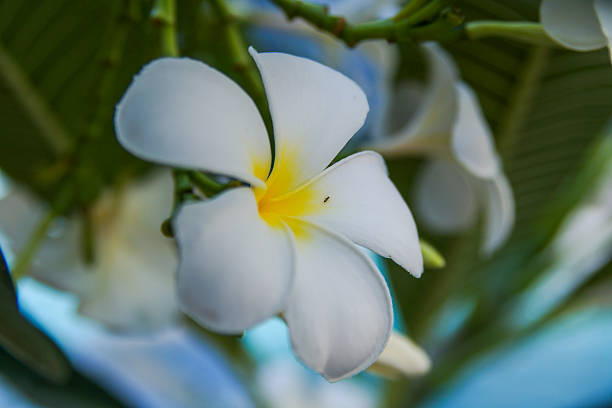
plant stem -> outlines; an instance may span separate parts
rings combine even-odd
[[[16,283],[27,271],[40,245],[46,236],[46,234],[53,220],[67,209],[74,195],[73,183],[69,183],[62,189],[56,198],[45,216],[43,217],[30,235],[24,247],[19,254],[12,269],[11,276]]]
[[[188,175],[191,181],[204,193],[208,195],[213,193],[213,195],[222,191],[226,188],[224,185],[219,183],[211,178],[207,175],[198,171],[189,171]]]
[[[176,33],[176,4],[175,0],[156,0],[153,8],[151,12],[151,22],[160,29],[161,51],[165,56],[174,57],[179,57],[179,51]]]
[[[412,14],[406,17],[405,22],[411,25],[415,25],[422,22],[434,19],[437,14],[445,7],[450,3],[450,0],[433,0],[423,7],[417,10]]]
[[[529,22],[519,22],[489,21],[475,21],[466,23],[464,29],[465,33],[469,39],[474,40],[492,37],[504,38],[527,43],[536,45],[549,46],[556,46],[556,43],[548,36],[539,23]]]
[[[411,0],[398,12],[394,18],[394,20],[399,20],[403,19],[412,15],[417,11],[425,5],[429,0]]]
[[[416,0],[411,8],[410,4],[398,14],[402,16],[398,19],[397,17],[356,24],[350,23],[342,16],[330,15],[327,7],[303,1],[291,0],[272,0],[277,6],[283,10],[288,18],[300,17],[315,26],[337,37],[351,47],[362,41],[374,39],[385,39],[391,42],[419,41],[431,39],[437,40],[458,37],[461,32],[453,29],[461,23],[461,19],[456,16],[451,12],[445,15],[441,12],[449,0],[434,0],[427,4],[420,0]],[[431,21],[444,20],[448,24],[443,28],[430,32],[421,32],[418,38],[412,30],[424,27]]]
[[[195,197],[193,193],[193,189],[189,175],[189,171],[177,169],[173,170],[173,175],[175,186],[175,190],[174,205],[175,209],[183,202],[187,200]]]
[[[208,0],[213,10],[216,14],[222,25],[222,32],[232,61],[233,69],[243,77],[248,88],[248,92],[255,100],[263,98],[265,103],[265,95],[263,85],[261,81],[260,76],[249,54],[238,24],[238,20],[234,15],[224,0]]]

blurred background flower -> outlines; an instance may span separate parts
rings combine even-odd
[[[119,190],[105,193],[90,210],[89,218],[75,217],[56,220],[44,238],[37,255],[27,273],[38,280],[58,289],[75,294],[79,300],[79,312],[104,324],[114,330],[131,331],[154,330],[169,325],[178,318],[178,313],[173,272],[178,264],[173,242],[161,235],[159,227],[172,209],[172,180],[168,172],[151,175],[145,180],[123,186]],[[40,219],[45,216],[46,207],[24,189],[14,188],[0,202],[0,232],[4,240],[3,248],[17,254],[22,251]],[[84,224],[90,222],[95,235],[92,261],[83,260]]]

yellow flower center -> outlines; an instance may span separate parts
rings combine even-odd
[[[279,163],[275,165],[272,172],[266,181],[266,188],[255,189],[255,193],[258,204],[259,215],[272,227],[282,227],[283,223],[289,226],[297,237],[305,237],[305,230],[303,224],[296,217],[307,215],[321,210],[331,198],[316,190],[312,185],[304,187],[291,188],[296,177],[298,169],[296,157],[290,150],[283,149]]]

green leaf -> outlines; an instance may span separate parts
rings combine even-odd
[[[71,368],[67,359],[57,345],[39,329],[35,326],[20,312],[14,287],[3,255],[0,248],[0,311],[0,345],[7,351],[20,361],[38,374],[55,383],[64,383],[69,380],[71,373]]]
[[[145,166],[122,149],[115,140],[113,128],[114,107],[135,73],[146,63],[157,56],[157,43],[147,19],[139,18],[150,11],[150,2],[134,0],[111,0],[102,2],[94,0],[43,0],[34,2],[23,0],[0,0],[0,120],[3,125],[3,136],[0,140],[0,168],[13,179],[25,184],[40,196],[50,201],[67,171],[77,160],[82,164],[78,175],[84,203],[94,198],[106,184],[110,184],[127,171],[138,171]]]
[[[10,387],[20,394],[33,406],[61,408],[103,408],[120,407],[125,406],[78,372],[74,372],[67,384],[60,385],[54,384],[47,381],[34,373],[6,352],[0,349],[0,393],[4,392],[4,387]]]

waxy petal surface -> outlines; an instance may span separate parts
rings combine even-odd
[[[183,206],[173,224],[181,255],[178,276],[179,298],[184,311],[206,328],[223,333],[240,333],[258,323],[281,312],[285,307],[292,280],[294,268],[293,251],[290,232],[282,226],[275,228],[269,226],[259,215],[253,191],[248,188],[237,188],[223,193],[209,201]]]
[[[563,46],[578,51],[586,51],[598,49],[603,47],[607,44],[607,40],[602,31],[594,6],[595,0],[542,0],[540,7],[540,15],[542,26],[548,35],[554,40]]]
[[[601,29],[607,40],[608,49],[612,62],[612,2],[608,0],[595,0],[595,10],[599,21],[601,26]]]
[[[257,53],[252,47],[250,51],[260,71],[266,91],[274,128],[276,157],[272,177],[276,177],[270,185],[270,194],[275,195],[288,192],[315,176],[324,169],[363,124],[369,109],[366,95],[355,82],[338,72],[314,61],[282,53]]]
[[[150,63],[136,76],[117,107],[115,117],[115,128],[119,142],[129,151],[140,158],[176,167],[193,168],[229,176],[257,185],[263,185],[270,169],[271,153],[264,123],[253,101],[236,83],[218,71],[200,62],[186,58],[163,58]]]
[[[416,226],[410,210],[388,176],[384,161],[380,155],[374,152],[367,151],[352,155],[336,163],[291,195],[285,199],[304,203],[305,214],[299,217],[304,220],[311,221],[346,237],[357,244],[368,248],[382,256],[389,257],[418,278],[423,270],[423,264]]]
[[[393,319],[390,295],[384,279],[372,261],[352,243],[339,235],[308,223],[301,223],[302,234],[296,238],[297,269],[292,291],[284,317],[289,328],[292,346],[296,354],[305,364],[331,381],[337,381],[355,374],[374,362],[383,349],[391,332]]]

